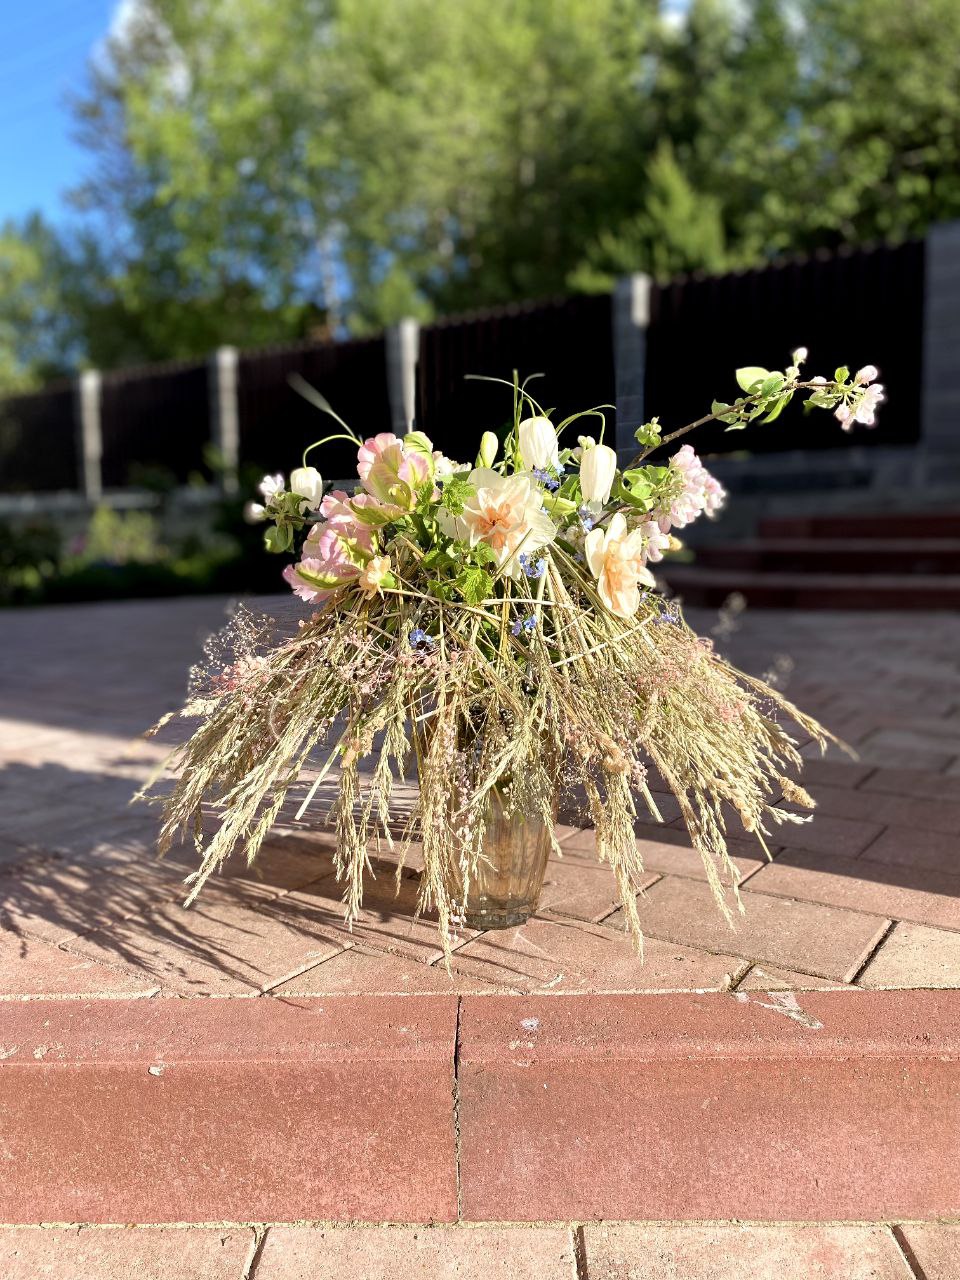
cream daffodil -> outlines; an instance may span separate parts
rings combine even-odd
[[[584,553],[589,569],[597,581],[599,596],[610,612],[622,618],[632,617],[637,611],[640,601],[639,585],[655,587],[655,579],[644,563],[644,534],[639,530],[628,532],[626,521],[622,514],[616,513],[605,528],[594,528],[584,540]]]
[[[522,571],[516,554],[522,550],[528,554],[552,542],[556,533],[556,526],[541,507],[541,496],[534,480],[523,472],[506,477],[489,468],[475,468],[467,479],[475,492],[466,500],[462,514],[455,516],[442,510],[437,517],[447,535],[470,542],[471,547],[482,541],[492,549],[498,567],[507,571],[511,577],[519,577]]]

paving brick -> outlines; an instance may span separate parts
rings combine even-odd
[[[793,971],[766,965],[753,965],[746,974],[737,984],[736,991],[777,991],[834,989],[839,985],[832,981],[797,971]]]
[[[960,877],[960,829],[948,834],[938,831],[924,830],[916,826],[890,826],[863,853],[862,860],[944,872]]]
[[[138,864],[134,875],[114,874],[111,869],[115,845],[102,850],[103,862],[74,861],[60,854],[32,853],[28,860],[0,875],[0,928],[19,934],[32,935],[53,943],[66,942],[97,928],[112,928],[125,918],[168,901],[182,901],[185,891],[182,884],[183,869],[154,861]]]
[[[157,990],[156,985],[118,969],[114,969],[92,960],[71,955],[47,943],[0,931],[0,996],[13,997],[29,996],[102,995],[146,995]]]
[[[251,1228],[154,1227],[64,1228],[13,1228],[0,1228],[0,1272],[6,1280],[138,1280],[216,1280],[240,1280],[254,1239]]]
[[[641,927],[650,937],[697,946],[791,969],[798,968],[812,975],[845,982],[854,975],[886,928],[886,920],[859,913],[838,910],[809,901],[788,901],[745,889],[741,894],[746,912],[734,915],[733,927],[723,918],[707,885],[668,876],[652,887],[638,904]],[[752,876],[751,887],[779,864],[779,860]],[[609,923],[620,923],[620,912]]]
[[[688,1226],[602,1223],[585,1226],[587,1274],[605,1280],[724,1280],[768,1280],[775,1276],[783,1280],[913,1280],[889,1227],[877,1226],[784,1225],[780,1226],[734,1225]]]
[[[902,922],[895,925],[858,980],[863,986],[902,988],[922,987],[945,988],[960,987],[960,933]]]
[[[650,938],[645,939],[642,959],[635,953],[627,936],[622,932],[577,921],[552,917],[532,919],[520,929],[488,932],[456,951],[451,964],[461,976],[478,981],[506,983],[514,990],[548,989],[555,993],[565,991],[626,991],[723,989],[733,982],[745,966],[734,955],[704,952],[689,946]]]
[[[804,815],[812,815],[811,819],[800,824],[788,822],[771,826],[771,843],[791,849],[802,849],[814,852],[824,852],[846,857],[855,857],[871,846],[884,829],[881,822],[830,816],[814,811],[796,809],[792,806],[784,806]]]
[[[817,903],[868,912],[899,920],[905,920],[960,930],[960,876],[869,861],[865,858],[847,859],[791,850],[780,855],[774,863],[761,869],[748,883],[756,893],[782,895]]]
[[[264,909],[287,920],[294,920],[306,929],[318,930],[328,936],[340,938],[344,945],[353,940],[367,943],[374,948],[404,954],[426,964],[443,954],[434,912],[416,916],[420,883],[419,874],[409,869],[403,871],[398,882],[395,863],[384,860],[374,864],[375,877],[367,876],[364,882],[363,906],[359,917],[348,927],[344,917],[343,886],[333,877],[318,881],[297,892],[290,893]],[[473,937],[473,931],[465,931],[460,937]]]
[[[248,993],[274,983],[310,964],[330,958],[349,944],[349,939],[326,930],[302,912],[291,910],[283,915],[264,911],[265,901],[244,888],[208,886],[189,910],[174,902],[63,944],[74,954],[125,968],[170,992],[195,995]]]
[[[453,996],[363,998],[327,996],[320,1000],[288,998],[10,1002],[3,1007],[4,1056],[0,1060],[0,1120],[5,1158],[18,1177],[0,1180],[0,1221],[109,1222],[256,1221],[453,1221],[457,1212],[453,1108],[453,1066],[457,1003]]]
[[[560,846],[566,849],[563,858],[551,857],[548,863],[539,902],[540,912],[547,909],[585,921],[598,921],[611,914],[620,905],[615,876],[610,866],[599,862],[591,848],[584,849],[574,842],[569,841]],[[639,888],[644,889],[654,882],[658,876],[649,873],[641,879]]]
[[[886,1221],[951,1217],[960,1213],[960,991],[811,991],[739,1000],[726,994],[634,996],[466,996],[461,1005],[459,1070],[462,1203],[466,1220],[682,1220]]]
[[[960,803],[960,781],[937,773],[906,769],[880,768],[873,772],[861,785],[863,790],[871,792],[875,791],[888,792],[896,795],[926,797]]]
[[[904,767],[935,772],[944,771],[960,753],[960,736],[944,737],[933,740],[926,734],[906,729],[881,729],[871,734],[857,745],[858,754],[863,761],[887,767],[894,761],[903,763]]]
[[[917,1273],[926,1280],[957,1280],[960,1275],[960,1224],[918,1223],[901,1225],[899,1230],[909,1253],[919,1269]]]
[[[874,823],[906,826],[919,831],[939,832],[952,834],[960,845],[960,803],[941,799],[892,795],[888,793],[817,785],[811,788],[811,793],[817,802],[815,822],[821,821],[824,816],[840,817]]]
[[[256,1274],[258,1280],[395,1280],[400,1273],[408,1280],[524,1280],[577,1280],[571,1230],[561,1227],[481,1226],[459,1227],[396,1227],[319,1228],[273,1227],[269,1232]]]
[[[804,761],[800,780],[804,786],[822,784],[839,788],[854,788],[863,785],[877,771],[873,765],[853,763],[848,759],[839,761],[811,758]]]
[[[688,832],[667,827],[638,838],[637,844],[645,869],[650,872],[681,875],[703,880],[707,878],[701,855],[693,848]],[[756,842],[732,838],[727,841],[728,851],[743,880],[767,861]],[[591,829],[580,830],[566,827],[562,847],[566,852],[595,857],[595,832]],[[780,847],[774,844],[771,848],[772,852]]]
[[[353,947],[271,989],[271,994],[275,996],[290,994],[313,995],[332,994],[466,994],[509,989],[508,975],[500,975],[500,980],[468,977],[455,969],[448,973],[442,961],[429,965],[404,955],[372,952],[361,945]]]

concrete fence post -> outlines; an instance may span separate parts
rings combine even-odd
[[[649,317],[651,278],[645,274],[635,273],[617,280],[612,297],[612,316],[617,416],[616,435],[616,448],[621,461],[626,461],[638,451],[633,433],[644,420],[644,390],[646,366],[646,339]]]
[[[90,369],[80,373],[75,383],[75,419],[81,490],[85,498],[92,503],[99,502],[102,492],[101,373],[97,370]]]
[[[222,346],[211,355],[209,371],[211,438],[220,454],[223,466],[221,481],[223,492],[234,495],[238,490],[239,444],[238,367],[238,350],[231,346]]]
[[[927,234],[925,262],[922,371],[921,424],[921,447],[928,479],[951,483],[960,482],[960,220],[933,226]]]
[[[414,319],[406,318],[386,330],[386,353],[388,392],[391,414],[392,428],[395,434],[402,435],[411,429],[415,416],[416,390],[416,371],[419,348],[419,323]]]

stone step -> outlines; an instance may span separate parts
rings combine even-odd
[[[646,995],[345,996],[11,1001],[4,1005],[0,1084],[0,1131],[10,1176],[0,1180],[0,1222],[580,1222],[647,1220],[910,1221],[960,1216],[960,991],[753,991]]]
[[[739,542],[708,544],[696,549],[696,567],[754,571],[778,570],[840,574],[960,574],[960,538],[887,538],[766,537]]]
[[[960,539],[960,512],[941,511],[937,512],[891,512],[872,514],[839,514],[812,516],[768,517],[759,522],[760,538],[874,538],[887,539],[894,535],[900,538]]]
[[[778,571],[764,572],[693,566],[667,563],[659,566],[659,576],[689,605],[720,607],[731,594],[742,594],[751,607],[820,610],[884,610],[897,611],[922,610],[960,610],[960,575],[915,575],[812,573]]]

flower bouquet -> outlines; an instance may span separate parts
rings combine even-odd
[[[444,457],[421,431],[359,439],[338,418],[338,433],[310,446],[291,478],[265,477],[253,518],[267,521],[266,544],[277,553],[300,552],[283,575],[307,609],[292,636],[278,637],[246,617],[234,630],[231,653],[198,675],[181,715],[200,719],[194,734],[173,754],[179,777],[165,803],[161,848],[192,827],[202,862],[190,878],[189,902],[236,847],[251,861],[309,762],[317,771],[297,817],[306,811],[324,777],[335,779],[336,866],[349,919],[360,910],[371,842],[392,831],[391,793],[414,770],[418,786],[413,812],[399,837],[400,865],[412,839],[423,846],[418,909],[435,913],[446,948],[458,927],[503,927],[521,922],[535,909],[562,799],[573,796],[596,835],[597,857],[613,871],[631,931],[640,941],[636,899],[644,867],[634,830],[638,803],[659,820],[651,770],[672,790],[724,913],[740,901],[724,832],[733,816],[763,845],[770,824],[807,820],[780,804],[811,807],[810,797],[787,773],[802,764],[790,721],[824,747],[829,734],[766,684],[734,669],[686,625],[678,605],[660,595],[651,567],[679,545],[674,532],[722,505],[725,492],[686,443],[670,455],[667,447],[700,424],[718,419],[734,431],[757,419],[770,424],[798,393],[810,408],[831,409],[844,428],[871,423],[882,392],[874,367],[804,380],[802,348],[783,372],[750,367],[736,371],[741,394],[687,427],[665,434],[656,418],[638,429],[639,455],[623,468],[604,438],[606,405],[555,422],[515,375],[510,429],[483,433],[473,464]],[[338,437],[357,445],[357,487],[328,492],[307,454]],[[213,802],[222,818],[212,839],[203,832],[203,805]],[[593,421],[596,438],[575,432]]]

